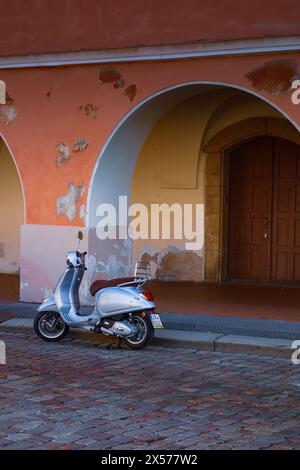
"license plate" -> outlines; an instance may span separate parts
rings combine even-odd
[[[153,327],[153,328],[157,329],[160,328],[164,328],[160,318],[159,314],[149,314]]]

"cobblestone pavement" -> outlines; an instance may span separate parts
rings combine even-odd
[[[7,366],[0,366],[0,449],[9,449],[207,449],[300,449],[300,366],[293,366],[288,360],[254,356],[205,352],[188,349],[171,349],[152,346],[143,351],[119,350],[106,350],[104,345],[91,341],[68,337],[60,343],[45,343],[28,332],[0,330],[0,338],[7,343]]]

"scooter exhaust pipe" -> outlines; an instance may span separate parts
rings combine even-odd
[[[137,333],[137,331],[135,327],[131,325],[127,322],[114,322],[110,329],[101,326],[101,330],[103,333],[115,336],[124,337],[128,337],[133,335]]]
[[[112,335],[110,336],[115,336],[115,333],[112,331],[104,327],[101,327],[101,332],[103,332],[105,334]]]

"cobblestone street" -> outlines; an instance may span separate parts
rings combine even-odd
[[[288,360],[254,356],[204,352],[188,349],[170,349],[152,346],[140,352],[126,349],[118,350],[106,350],[105,345],[91,341],[68,337],[63,342],[56,344],[45,343],[28,332],[1,330],[0,337],[7,344],[7,365],[0,366],[0,392],[1,402],[0,425],[0,449],[232,449],[300,449],[300,406],[300,366],[293,366]]]

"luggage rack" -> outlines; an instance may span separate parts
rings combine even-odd
[[[149,281],[151,280],[151,267],[149,263],[141,262],[137,262],[135,266],[134,276],[134,280],[119,284],[118,283],[118,287],[134,286],[139,285],[141,286],[145,284]]]
[[[135,281],[138,280],[143,280],[147,281],[151,279],[151,267],[149,263],[143,262],[137,262],[135,266],[134,277]]]

